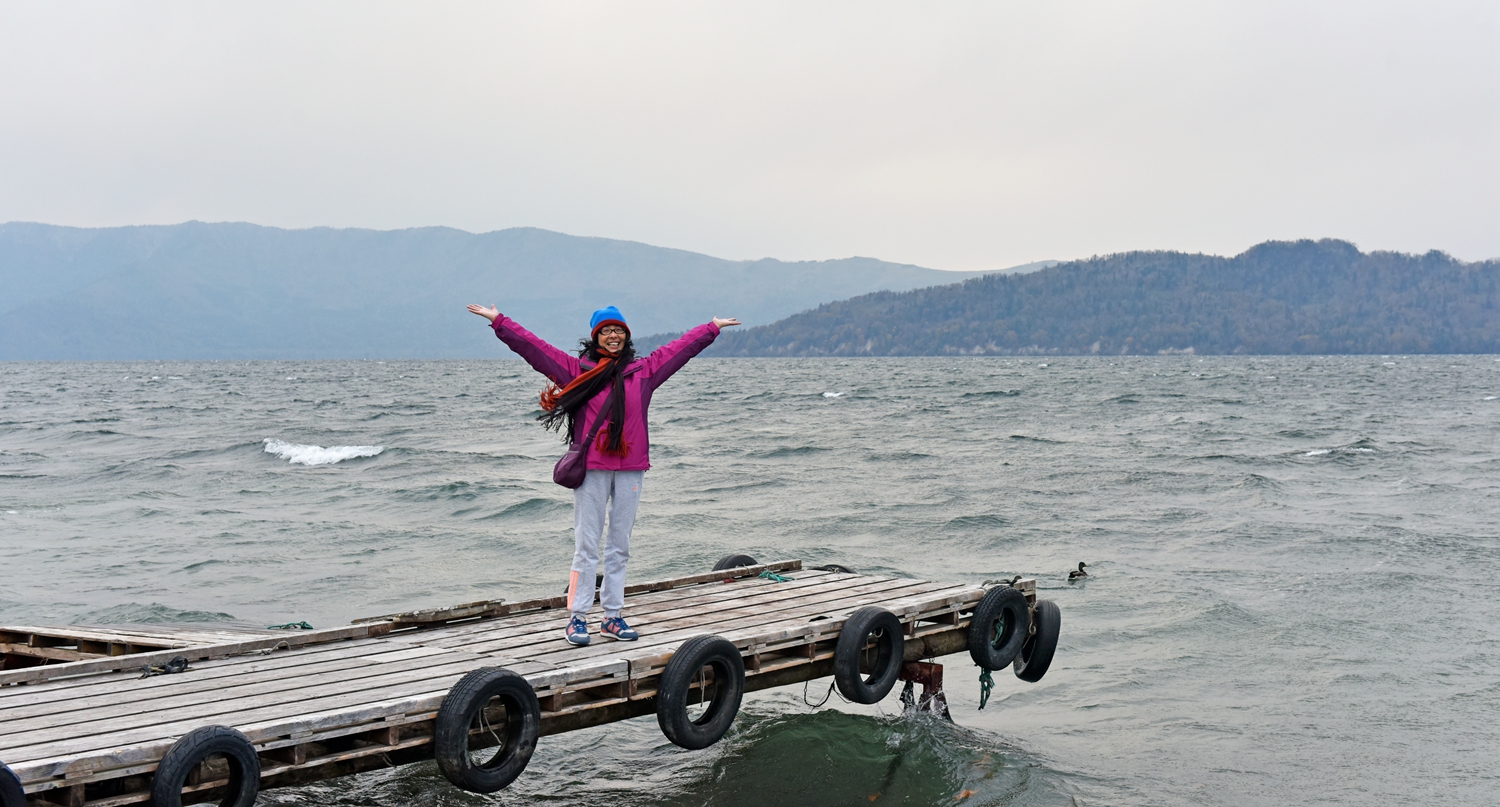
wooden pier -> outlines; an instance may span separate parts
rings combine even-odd
[[[563,595],[520,602],[489,601],[374,618],[329,630],[234,629],[211,626],[99,628],[0,627],[0,758],[25,792],[23,804],[89,807],[172,802],[152,790],[156,770],[179,738],[205,726],[231,727],[252,747],[261,789],[300,783],[432,758],[440,708],[454,684],[477,669],[501,667],[521,676],[535,693],[542,736],[658,712],[657,692],[674,654],[689,640],[710,633],[730,642],[743,664],[743,692],[833,675],[840,634],[851,615],[874,605],[899,619],[903,653],[897,664],[963,652],[969,647],[971,619],[987,592],[982,587],[803,568],[796,560],[691,575],[627,587],[626,615],[642,636],[637,642],[616,642],[597,635],[587,647],[572,647],[561,639],[567,612]],[[183,803],[219,797],[235,788],[233,765],[198,763],[179,793]],[[859,642],[862,664],[874,663],[879,644]],[[1034,608],[1034,580],[1013,584]],[[165,672],[178,656],[190,665],[185,672]],[[710,684],[699,672],[698,698],[704,700]],[[17,807],[5,794],[0,780],[0,807]],[[143,676],[143,666],[162,674]]]

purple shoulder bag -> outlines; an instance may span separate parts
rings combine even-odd
[[[590,448],[603,424],[609,419],[614,389],[606,399],[600,415],[583,441],[572,443],[567,451],[555,465],[553,476],[554,482],[566,488],[573,489],[579,488],[585,480],[587,468],[587,456]]]

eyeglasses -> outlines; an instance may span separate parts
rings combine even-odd
[[[617,327],[603,327],[596,334],[601,337],[615,335],[624,336],[628,333],[625,329]]]

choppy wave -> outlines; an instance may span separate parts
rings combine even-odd
[[[222,612],[178,609],[159,603],[144,604],[132,602],[85,612],[79,615],[78,621],[87,624],[153,624],[231,622],[237,620],[234,615]]]
[[[295,444],[272,438],[263,440],[265,452],[287,460],[292,464],[311,466],[334,464],[345,460],[377,456],[386,449],[382,446],[340,446],[324,447],[313,445]]]

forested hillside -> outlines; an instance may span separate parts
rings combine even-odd
[[[1361,253],[1352,243],[1334,240],[1263,243],[1233,258],[1171,252],[1132,252],[1065,263],[1027,275],[994,275],[906,292],[881,292],[827,304],[766,326],[726,334],[711,350],[719,356],[809,356],[1003,354],[1152,354],[1190,351],[1205,354],[1500,353],[1500,260],[1466,264],[1438,251],[1415,255],[1386,252]]]

